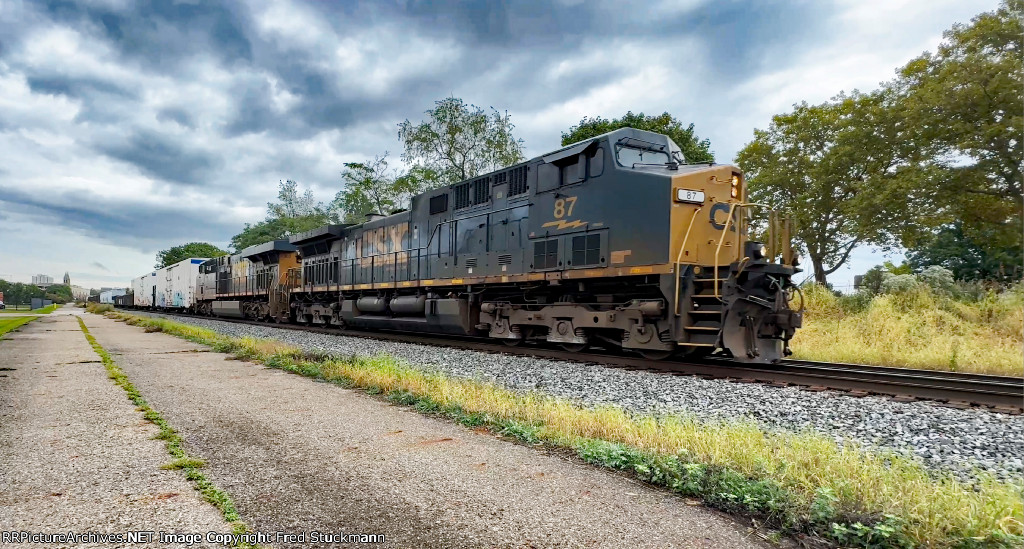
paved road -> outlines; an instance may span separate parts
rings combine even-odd
[[[115,386],[84,337],[73,313],[82,309],[64,308],[0,338],[0,531],[124,533],[131,531],[231,531],[216,509],[202,500],[179,472],[160,469],[170,458],[161,442],[151,439],[157,429],[143,418],[119,387]],[[5,547],[111,547],[118,544],[1,544]]]

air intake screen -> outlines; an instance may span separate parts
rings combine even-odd
[[[470,191],[469,187],[470,183],[469,182],[457,185],[454,189],[454,207],[456,210],[470,206]]]
[[[489,177],[485,177],[473,181],[473,204],[482,204],[489,201]]]
[[[527,176],[527,166],[523,166],[512,169],[507,172],[508,176],[509,186],[508,196],[516,196],[524,193],[528,190],[526,174]]]

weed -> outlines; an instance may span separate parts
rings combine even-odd
[[[143,414],[146,419],[158,427],[159,431],[154,438],[165,441],[165,447],[174,460],[160,467],[164,469],[183,470],[186,479],[190,481],[205,500],[217,507],[226,521],[230,523],[237,534],[249,531],[242,521],[230,496],[207,479],[200,470],[205,464],[202,460],[188,455],[182,446],[182,439],[160,414],[149,405],[130,381],[124,372],[90,333],[82,318],[78,317],[78,322],[85,337],[101,360],[111,379],[125,391],[127,397]]]
[[[205,462],[200,459],[188,457],[180,457],[168,463],[161,465],[162,469],[170,470],[187,469],[197,469],[205,466]]]

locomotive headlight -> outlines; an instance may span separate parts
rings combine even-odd
[[[759,243],[755,243],[752,252],[753,259],[758,260],[763,259],[767,254],[767,249],[765,245]]]
[[[739,192],[739,186],[740,180],[739,176],[734,174],[731,179],[731,187],[730,196],[733,198],[738,198]]]

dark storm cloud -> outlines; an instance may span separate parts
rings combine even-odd
[[[527,5],[498,2],[307,2],[301,6],[330,31],[319,43],[270,36],[258,26],[260,3],[148,1],[127,2],[122,8],[57,1],[24,4],[21,21],[0,21],[0,61],[25,79],[33,94],[68,97],[78,107],[73,121],[82,132],[75,142],[87,150],[80,156],[106,157],[130,164],[160,185],[200,187],[210,195],[206,207],[252,200],[257,207],[273,196],[259,198],[251,180],[262,177],[264,185],[288,177],[335,192],[337,169],[314,171],[315,157],[288,153],[334,129],[341,135],[329,139],[333,150],[351,155],[398,152],[395,124],[406,118],[416,119],[436,100],[453,94],[486,107],[507,109],[516,117],[585,95],[592,89],[623,79],[626,70],[654,62],[666,64],[685,78],[696,53],[681,47],[695,39],[711,72],[691,76],[712,80],[710,87],[720,89],[754,72],[769,51],[778,56],[815,38],[811,21],[822,9],[818,3],[791,5],[710,1],[693,9],[664,12],[655,3],[583,2],[573,5],[540,2]],[[154,210],[128,192],[117,210],[90,202],[88,196],[64,195],[64,202],[44,203],[14,189],[3,200],[45,213],[54,221],[115,242],[122,234],[139,241],[164,243],[185,237],[180,227],[191,226],[224,240],[239,229],[225,226],[215,215],[200,215],[189,209]],[[118,70],[30,62],[18,56],[33,47],[33,30],[60,27],[76,31],[87,51]],[[354,37],[367,49],[359,69],[342,69],[335,50],[338,41]],[[241,174],[223,159],[241,139],[257,140],[249,172]],[[445,50],[430,66],[396,66],[394,60],[414,48]],[[189,95],[195,86],[229,98],[226,105]],[[386,135],[356,135],[356,127],[391,128]],[[375,68],[388,73],[377,88],[367,85]],[[782,27],[806,29],[793,35],[782,31]],[[193,234],[188,238],[215,240],[211,235]],[[608,118],[622,112],[592,112]],[[0,186],[15,181],[0,174]],[[642,99],[647,90],[636,89],[636,98]]]
[[[159,63],[162,69],[168,69],[199,54],[213,53],[226,63],[252,61],[251,45],[243,30],[244,18],[234,4],[202,1],[194,3],[157,0],[131,1],[126,11],[97,6],[84,6],[73,2],[59,1],[45,2],[45,9],[52,20],[74,26],[89,24],[101,30],[104,38],[116,45],[126,58],[141,61],[143,65]]]
[[[195,185],[205,183],[207,174],[220,167],[221,161],[213,151],[202,150],[189,148],[182,140],[172,138],[167,135],[143,130],[139,130],[130,133],[120,140],[113,142],[106,140],[96,145],[97,150],[108,156],[130,163],[149,175],[164,181]]]
[[[165,206],[155,206],[143,205],[129,201],[99,201],[89,192],[65,192],[55,196],[40,196],[0,185],[0,208],[9,208],[34,218],[45,225],[56,222],[87,235],[118,245],[134,247],[144,251],[166,242],[182,242],[192,240],[227,241],[239,228],[234,224],[225,222],[217,216],[216,212],[205,209],[191,208],[172,202]]]

